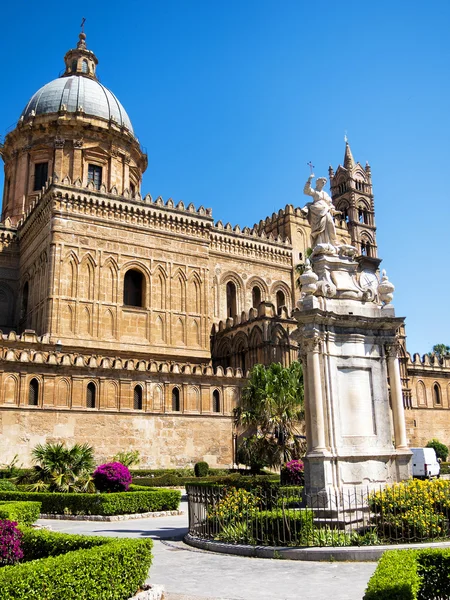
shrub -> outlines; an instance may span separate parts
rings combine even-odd
[[[304,463],[300,460],[294,459],[282,466],[280,476],[280,480],[282,484],[287,485],[304,485]]]
[[[17,486],[7,479],[0,479],[0,491],[13,491],[17,490]]]
[[[0,569],[0,587],[2,600],[47,600],[55,598],[63,598],[67,600],[87,599],[92,600],[122,600],[133,595],[144,582],[147,577],[152,558],[151,552],[152,540],[103,538],[94,536],[74,536],[39,530],[37,531],[24,531],[25,560],[32,561]],[[38,558],[42,560],[32,560]]]
[[[78,492],[95,491],[91,477],[91,473],[95,463],[92,447],[87,444],[76,444],[67,449],[63,443],[48,443],[43,445],[39,443],[32,451],[33,460],[37,463],[31,472],[27,472],[17,477],[17,482],[21,484],[29,484],[31,491],[70,492]]]
[[[202,462],[198,462],[194,465],[194,469],[195,477],[207,477],[208,475],[209,470],[209,466],[207,462],[201,461]]]
[[[243,489],[231,488],[226,491],[225,496],[210,510],[208,516],[211,518],[216,518],[221,522],[227,520],[236,521],[240,519],[255,515],[258,511],[260,499],[254,494]]]
[[[41,507],[41,503],[32,501],[18,501],[4,502],[0,501],[0,519],[7,519],[18,522],[20,524],[31,525],[39,518]]]
[[[446,462],[449,451],[449,450],[447,446],[436,439],[432,439],[427,443],[426,447],[429,448],[433,448],[435,451],[437,458],[440,458],[442,462]]]
[[[314,530],[313,523],[313,512],[309,509],[295,510],[287,509],[289,510],[274,509],[276,510],[264,511],[259,512],[252,521],[253,530],[252,537],[259,543],[270,545],[310,545],[312,535]]]
[[[97,489],[102,492],[120,492],[127,491],[132,480],[130,473],[127,467],[118,462],[113,462],[100,465],[93,474],[94,483]]]
[[[416,600],[418,591],[420,586],[420,579],[417,570],[417,552],[413,550],[393,550],[384,553],[378,563],[377,567],[368,584],[365,595],[363,600]]]
[[[149,489],[148,491],[125,492],[105,494],[49,493],[27,492],[0,492],[0,500],[20,500],[37,501],[42,503],[42,512],[48,514],[63,514],[112,515],[128,514],[178,509],[182,494],[176,490]]]
[[[23,556],[23,552],[21,546],[21,541],[22,533],[17,527],[17,522],[6,519],[0,521],[0,565],[3,566],[16,564]]]
[[[140,454],[138,450],[130,451],[122,451],[118,453],[112,458],[112,462],[118,462],[129,468],[133,466],[138,465],[140,461]]]

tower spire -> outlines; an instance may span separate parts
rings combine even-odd
[[[344,161],[343,165],[347,170],[352,169],[355,165],[354,159],[351,151],[347,136],[345,136],[345,144],[346,144],[345,148]]]

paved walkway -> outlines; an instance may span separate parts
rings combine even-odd
[[[190,548],[181,541],[187,530],[187,515],[116,522],[106,522],[38,520],[38,523],[51,526],[53,530],[72,533],[127,537],[151,537],[154,541],[154,559],[150,572],[150,582],[165,585],[167,600],[300,600],[361,600],[367,583],[375,568],[375,563],[309,562],[269,559],[261,559],[210,553]],[[182,510],[188,511],[186,504],[182,503]]]

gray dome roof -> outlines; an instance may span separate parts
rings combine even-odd
[[[108,120],[112,118],[121,126],[125,127],[134,135],[132,124],[125,110],[114,94],[96,80],[81,76],[74,75],[58,78],[45,85],[33,95],[21,115],[26,120],[34,110],[35,115],[59,112],[64,104],[68,112],[75,112],[81,106],[85,114],[99,117]]]

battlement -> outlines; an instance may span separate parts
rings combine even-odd
[[[187,363],[150,360],[112,356],[104,356],[96,354],[82,354],[74,352],[65,352],[57,349],[55,344],[49,343],[49,334],[38,337],[34,331],[28,329],[20,335],[13,331],[8,334],[0,333],[4,345],[0,349],[0,362],[19,363],[32,363],[36,364],[93,369],[136,371],[154,373],[188,374],[200,377],[206,377],[243,378],[242,369],[229,367],[225,369],[219,366],[215,368],[208,364],[194,365]]]

